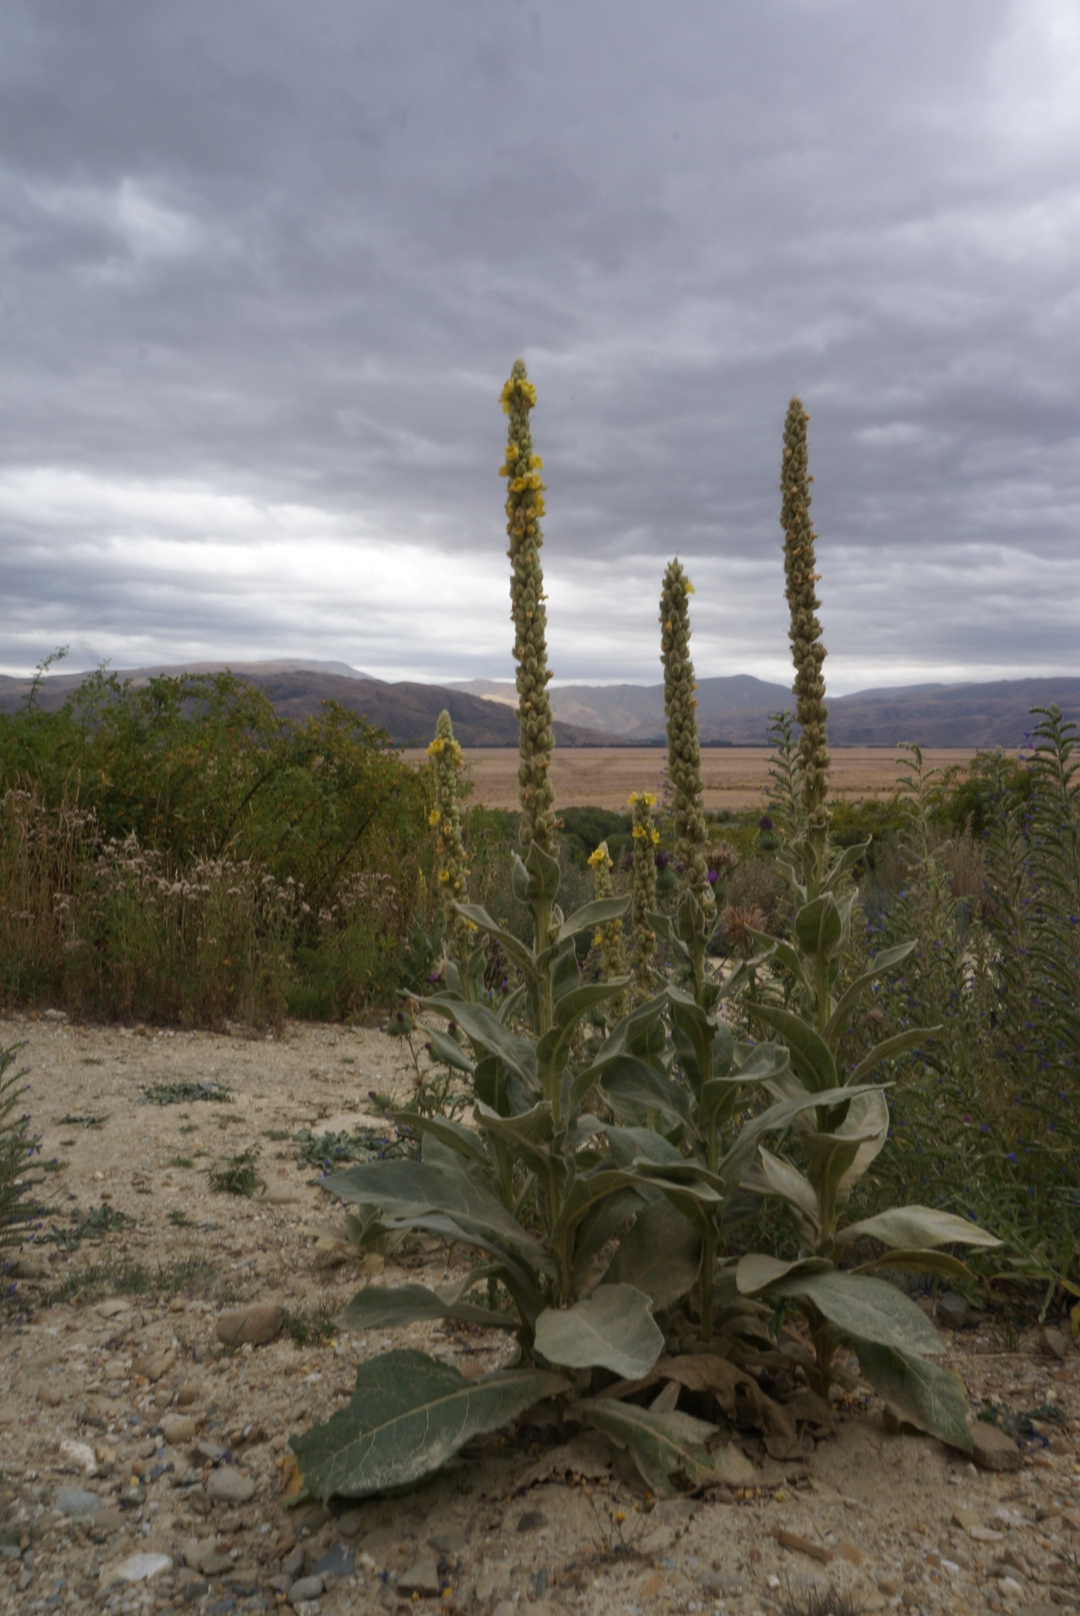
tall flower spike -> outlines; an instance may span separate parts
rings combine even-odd
[[[544,853],[557,857],[556,822],[550,766],[554,743],[552,715],[547,685],[552,675],[547,665],[545,596],[539,550],[543,542],[539,519],[544,515],[544,484],[539,474],[543,463],[534,452],[528,414],[537,400],[534,386],[528,381],[524,361],[517,359],[500,398],[509,423],[505,461],[499,473],[508,478],[506,509],[511,564],[511,593],[519,730],[519,793],[522,812],[519,834],[523,849],[535,842]]]
[[[593,937],[593,946],[598,949],[601,979],[605,981],[626,975],[626,958],[621,919],[617,918],[599,926]],[[611,874],[613,866],[606,841],[602,841],[586,861],[593,872],[595,900],[609,899],[614,896]]]
[[[442,901],[448,949],[463,963],[469,951],[469,923],[454,909],[454,903],[468,903],[468,860],[462,837],[461,804],[461,771],[463,762],[460,744],[455,740],[449,713],[444,709],[437,722],[435,738],[427,749],[434,777],[434,803],[428,819],[435,835],[436,877]]]
[[[676,843],[675,852],[684,891],[695,899],[706,918],[715,913],[715,902],[708,876],[705,848],[707,835],[702,803],[703,786],[696,714],[696,681],[689,651],[690,631],[688,600],[694,589],[677,558],[670,561],[664,577],[660,603],[661,649],[663,665],[668,748],[668,773],[672,788],[672,803]]]
[[[656,851],[660,838],[651,813],[657,801],[652,793],[631,793],[628,803],[632,810],[632,832],[634,840],[632,891],[632,966],[635,984],[635,996],[638,1002],[644,1002],[652,994],[657,937],[650,919],[657,907]]]
[[[828,825],[827,795],[830,757],[827,746],[824,664],[826,649],[821,643],[821,627],[816,614],[821,606],[813,588],[820,575],[815,571],[815,535],[810,516],[811,499],[806,427],[809,417],[798,397],[791,399],[785,423],[781,488],[786,594],[790,615],[789,635],[795,671],[793,690],[796,700],[796,717],[801,729],[798,756],[807,827],[813,844],[823,844]]]

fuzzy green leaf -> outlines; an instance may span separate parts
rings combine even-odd
[[[934,1037],[943,1030],[939,1025],[925,1028],[910,1028],[884,1039],[871,1050],[856,1067],[851,1075],[851,1083],[858,1083],[868,1076],[881,1061],[897,1056]]]
[[[875,957],[869,969],[854,979],[844,991],[824,1031],[824,1036],[830,1043],[839,1037],[848,1019],[862,995],[871,984],[910,957],[917,945],[913,940],[881,951]]]
[[[473,1073],[476,1064],[458,1042],[448,1033],[435,1029],[428,1032],[431,1051],[439,1061],[453,1069],[461,1071],[469,1075]]]
[[[921,1248],[890,1250],[880,1254],[848,1271],[858,1274],[884,1269],[896,1269],[906,1272],[924,1272],[955,1281],[974,1283],[975,1277],[969,1268],[960,1260],[940,1250]]]
[[[413,1349],[393,1351],[359,1365],[351,1402],[323,1424],[289,1440],[300,1470],[302,1489],[297,1499],[363,1498],[409,1485],[438,1470],[471,1439],[510,1423],[534,1403],[569,1389],[566,1378],[540,1370],[512,1370],[469,1383],[456,1369]]]
[[[642,1208],[628,1233],[624,1235],[604,1277],[603,1284],[633,1284],[649,1296],[656,1310],[666,1310],[687,1295],[696,1282],[700,1267],[702,1242],[700,1231],[692,1226],[666,1199]]]
[[[594,930],[624,916],[630,904],[630,895],[590,901],[565,920],[558,928],[558,941],[563,941]]]
[[[857,1355],[863,1373],[879,1395],[919,1428],[935,1435],[953,1447],[970,1452],[974,1443],[967,1423],[968,1407],[963,1386],[958,1376],[897,1347],[851,1336],[850,1341]]]
[[[851,1341],[871,1342],[909,1354],[934,1356],[944,1350],[941,1337],[916,1304],[889,1282],[868,1276],[832,1271],[815,1273],[797,1273],[781,1278],[769,1286],[768,1294],[792,1296],[811,1303],[825,1320]]]
[[[341,1316],[342,1326],[352,1330],[399,1328],[417,1321],[445,1318],[498,1328],[515,1329],[519,1322],[516,1317],[460,1300],[450,1302],[434,1290],[417,1283],[394,1288],[371,1285],[357,1293],[348,1303]]]
[[[829,1271],[831,1266],[826,1259],[809,1258],[786,1261],[758,1253],[752,1253],[741,1257],[736,1268],[736,1286],[740,1295],[757,1295],[786,1277],[802,1274]]]
[[[458,1154],[485,1167],[490,1165],[490,1159],[481,1139],[476,1132],[449,1118],[440,1115],[430,1116],[423,1113],[405,1110],[393,1112],[394,1122],[422,1135],[430,1135]]]
[[[605,1066],[601,1080],[604,1093],[619,1116],[633,1116],[643,1111],[656,1110],[669,1121],[691,1128],[689,1097],[686,1091],[647,1063],[632,1055],[621,1055]]]
[[[804,954],[815,957],[819,954],[826,959],[833,957],[843,938],[843,927],[840,913],[835,899],[831,893],[825,893],[799,908],[794,919],[794,931],[800,947]]]
[[[662,1414],[614,1399],[580,1401],[575,1409],[620,1448],[628,1448],[645,1482],[658,1497],[722,1482],[741,1484],[754,1478],[753,1465],[731,1446],[719,1445],[710,1450],[707,1444],[720,1436],[716,1427],[678,1411]]]
[[[627,1380],[646,1376],[664,1349],[664,1336],[652,1318],[650,1298],[633,1284],[602,1284],[589,1297],[564,1309],[548,1308],[537,1319],[535,1329],[535,1349],[552,1364],[572,1368],[604,1367]]]
[[[873,1238],[893,1248],[924,1249],[950,1244],[959,1244],[988,1248],[1000,1246],[1002,1241],[969,1220],[941,1210],[914,1204],[887,1210],[841,1229],[835,1236],[836,1244],[841,1245],[863,1237]]]
[[[815,1092],[836,1088],[838,1081],[835,1060],[828,1046],[817,1032],[794,1013],[774,1006],[752,1004],[747,1008],[751,1016],[780,1034],[788,1048],[792,1068],[805,1087]]]

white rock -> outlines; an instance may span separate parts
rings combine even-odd
[[[59,1450],[62,1457],[72,1463],[80,1466],[86,1474],[91,1476],[97,1473],[97,1465],[94,1453],[91,1447],[86,1443],[71,1439],[63,1439],[60,1444]]]
[[[171,1568],[173,1563],[169,1555],[158,1553],[138,1553],[129,1557],[115,1566],[104,1571],[101,1578],[103,1582],[123,1581],[128,1582],[146,1581]]]

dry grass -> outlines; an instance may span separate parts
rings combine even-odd
[[[661,748],[616,747],[589,749],[556,749],[551,771],[559,807],[592,806],[620,810],[632,790],[657,790],[667,753]],[[750,809],[761,804],[773,754],[765,748],[708,748],[702,753],[706,809]],[[895,788],[898,769],[892,748],[847,748],[833,751],[832,783],[834,796],[846,800],[889,797]],[[473,800],[489,808],[517,808],[517,749],[477,749],[464,752],[474,785]],[[928,767],[947,768],[955,764],[966,765],[974,755],[974,749],[941,749],[924,751]],[[404,751],[404,760],[416,766],[426,762],[426,754],[420,749]]]

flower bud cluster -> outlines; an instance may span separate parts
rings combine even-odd
[[[809,418],[799,398],[792,398],[785,422],[781,488],[786,594],[790,615],[789,633],[795,670],[793,692],[796,698],[796,717],[801,729],[798,752],[802,794],[809,832],[824,832],[828,826],[827,796],[830,757],[827,746],[825,691],[823,667],[826,651],[821,642],[821,627],[816,614],[821,606],[813,588],[820,576],[815,569],[815,535],[810,516],[811,501],[806,426]]]
[[[626,958],[621,917],[598,926],[593,938],[593,946],[599,950],[601,976],[604,981],[626,975]],[[606,841],[602,841],[587,860],[594,875],[594,897],[598,900],[609,899],[614,895],[611,874],[613,866]]]
[[[696,714],[696,682],[689,650],[690,632],[688,599],[694,588],[676,558],[669,563],[664,578],[660,602],[661,652],[663,665],[668,748],[668,775],[671,782],[676,861],[681,868],[683,888],[695,898],[706,916],[716,909],[705,854],[707,834],[702,803],[703,786]]]
[[[524,362],[518,359],[502,391],[501,402],[509,421],[505,461],[499,472],[508,479],[506,510],[511,566],[511,601],[515,635],[513,654],[516,662],[520,761],[518,773],[521,808],[520,841],[526,849],[534,840],[543,851],[555,857],[557,824],[553,806],[554,794],[549,771],[554,744],[553,721],[547,685],[552,675],[547,663],[545,594],[539,552],[543,539],[539,521],[545,510],[541,460],[534,452],[528,414],[537,400],[534,386],[527,379]]]
[[[462,836],[461,791],[462,749],[454,737],[449,713],[443,710],[437,722],[435,738],[427,748],[433,774],[434,804],[429,815],[429,823],[435,835],[436,875],[443,906],[446,936],[458,953],[467,948],[469,924],[454,908],[454,902],[468,903],[468,859]]]
[[[635,980],[635,992],[639,1001],[645,1000],[652,993],[657,938],[650,919],[657,907],[656,850],[660,841],[660,833],[654,822],[652,811],[657,802],[654,794],[634,792],[628,799],[633,818],[634,856],[632,886],[632,967]]]

